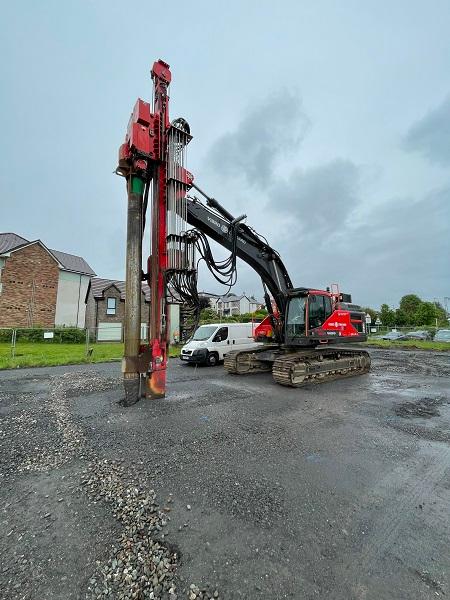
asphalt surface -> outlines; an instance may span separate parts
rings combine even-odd
[[[194,368],[171,359],[167,398],[123,408],[118,402],[123,396],[119,364],[0,371],[0,599],[133,598],[96,586],[117,554],[117,545],[123,534],[123,525],[100,489],[91,469],[118,472],[122,487],[138,485],[143,494],[154,490],[161,512],[153,513],[154,537],[173,565],[172,581],[154,597],[185,598],[206,596],[224,599],[331,599],[342,600],[425,599],[450,596],[450,353],[373,350],[371,374],[296,390],[275,385],[269,374],[237,377],[224,374],[222,367]]]

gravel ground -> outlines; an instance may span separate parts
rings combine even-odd
[[[450,552],[450,357],[444,353],[371,350],[373,365],[370,375],[296,390],[275,385],[268,374],[243,377],[226,376],[221,368],[192,368],[172,359],[169,370],[169,391],[166,399],[124,408],[119,404],[122,392],[119,364],[112,364],[3,371],[0,376],[0,598],[11,599],[211,599],[302,599],[325,598],[344,600],[425,599],[449,595]]]

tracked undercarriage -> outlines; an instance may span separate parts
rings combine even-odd
[[[228,373],[241,375],[249,373],[272,372],[275,381],[283,386],[297,387],[311,383],[320,383],[363,374],[369,372],[371,361],[367,351],[325,347],[295,350],[281,346],[272,345],[252,350],[242,350],[232,351],[225,356],[224,367]]]

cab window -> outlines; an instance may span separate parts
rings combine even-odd
[[[214,337],[212,341],[214,342],[218,342],[227,340],[228,336],[228,327],[221,327],[217,332]]]
[[[295,297],[290,299],[289,303],[287,320],[286,325],[286,334],[290,337],[305,334],[305,313],[306,297]]]
[[[308,314],[309,318],[309,328],[313,329],[321,326],[326,319],[325,296],[317,295],[311,295],[308,300],[309,308]]]

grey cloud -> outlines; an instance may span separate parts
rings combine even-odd
[[[309,127],[309,120],[302,107],[301,99],[298,95],[285,91],[271,96],[263,103],[247,113],[238,124],[236,130],[223,135],[213,145],[209,158],[210,166],[222,175],[235,177],[241,175],[252,185],[266,186],[272,178],[276,161],[288,152],[296,149],[304,137]]]
[[[351,292],[356,303],[376,307],[385,302],[395,305],[405,293],[414,292],[427,299],[447,296],[450,277],[450,237],[447,232],[450,221],[450,186],[432,191],[418,198],[396,197],[370,208],[363,195],[363,188],[367,187],[367,174],[373,185],[370,167],[357,165],[350,160],[339,158],[324,164],[304,169],[296,168],[286,177],[277,176],[275,166],[285,150],[291,150],[299,144],[309,125],[298,98],[284,95],[272,98],[242,119],[235,131],[224,135],[213,146],[210,159],[216,171],[227,176],[243,175],[248,185],[243,187],[251,199],[251,186],[260,186],[264,194],[258,196],[258,208],[249,200],[245,202],[250,224],[260,230],[280,253],[295,284],[322,288],[337,281],[343,290]],[[406,149],[422,152],[435,162],[450,161],[449,100],[412,127],[404,141]],[[257,274],[240,263],[238,287],[260,295]],[[259,208],[266,201],[264,212]]]
[[[298,224],[306,231],[311,231],[314,235],[335,230],[342,225],[358,203],[360,180],[360,169],[349,160],[338,159],[326,164],[306,170],[296,169],[286,181],[276,183],[271,187],[270,202],[272,207],[297,220]]]
[[[448,96],[439,106],[429,112],[421,119],[410,128],[403,141],[403,147],[408,151],[418,152],[422,154],[432,162],[441,165],[445,166],[450,164],[450,96]]]
[[[350,219],[326,236],[315,236],[312,229],[309,235],[292,236],[290,243],[285,243],[279,248],[297,285],[325,285],[337,281],[346,290],[352,292],[354,301],[371,306],[379,306],[383,301],[395,305],[405,293],[414,292],[425,298],[442,297],[447,296],[450,277],[450,237],[447,232],[450,219],[450,186],[431,192],[418,199],[406,198],[395,198],[373,209],[362,224],[356,224]]]

